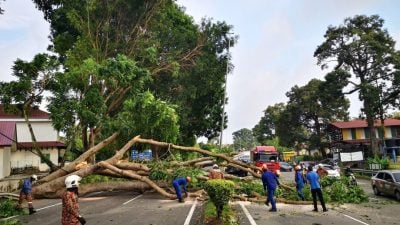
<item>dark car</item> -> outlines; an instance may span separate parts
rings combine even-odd
[[[293,169],[293,168],[289,163],[285,162],[279,162],[280,166],[280,171],[285,172],[289,172],[287,171],[291,172]]]
[[[396,200],[400,201],[400,170],[381,170],[383,171],[379,171],[376,175],[371,178],[371,184],[375,195],[385,194],[386,195],[395,196]]]
[[[225,170],[225,174],[226,173],[234,175],[241,177],[244,177],[248,175],[248,172],[246,171],[244,171],[235,167],[231,166],[227,166]],[[250,160],[246,158],[242,158],[239,160],[238,161],[248,164],[250,164]]]

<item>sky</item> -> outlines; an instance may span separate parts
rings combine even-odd
[[[228,128],[224,130],[223,143],[232,143],[232,133],[243,128],[252,129],[259,121],[263,115],[263,111],[270,105],[287,101],[286,93],[295,85],[302,86],[314,78],[322,79],[328,71],[320,69],[313,55],[315,50],[324,40],[324,35],[328,26],[339,26],[345,18],[361,14],[368,15],[379,14],[385,21],[384,26],[392,37],[399,43],[395,47],[400,50],[400,1],[394,0],[249,0],[177,0],[178,4],[186,8],[186,13],[192,16],[197,23],[204,17],[211,18],[215,21],[223,21],[233,26],[233,34],[239,36],[238,43],[230,49],[234,70],[228,75],[227,84],[227,92],[228,102],[226,109],[228,116]],[[35,54],[45,52],[50,42],[48,38],[49,32],[49,25],[43,18],[42,13],[38,11],[30,0],[7,0],[0,3],[5,12],[0,17],[0,81],[9,81],[13,79],[11,75],[13,62],[18,58],[25,60],[31,60]],[[357,95],[351,95],[350,116],[355,117],[359,115],[361,104],[357,99]]]

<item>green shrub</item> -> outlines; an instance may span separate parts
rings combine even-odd
[[[232,198],[234,191],[234,184],[232,181],[217,179],[213,179],[215,180],[208,180],[205,184],[205,189],[207,192],[211,200],[215,206],[217,211],[217,217],[220,218],[223,210],[224,205],[228,204],[229,200]]]
[[[340,203],[359,203],[364,202],[368,200],[368,198],[363,189],[358,186],[354,186],[350,184],[350,179],[342,175],[339,179],[327,177],[321,178],[321,185],[323,189],[324,199],[327,202],[331,202],[329,201]]]
[[[21,215],[25,214],[25,212],[21,210],[17,210],[15,209],[16,205],[16,203],[10,199],[0,199],[0,218],[5,218],[16,215]]]
[[[179,177],[188,177],[188,176],[192,178],[191,182],[187,185],[190,187],[194,187],[195,188],[200,186],[201,182],[196,178],[197,176],[202,174],[203,172],[201,169],[197,168],[180,167],[180,168],[175,169],[172,176],[174,180],[175,179]]]
[[[265,192],[262,183],[258,182],[239,182],[238,184],[238,188],[235,190],[237,194],[245,194],[249,196],[252,196],[254,192],[264,196],[265,194]]]
[[[115,182],[124,181],[128,181],[131,179],[123,178],[117,178],[105,176],[99,175],[92,175],[85,177],[79,182],[82,184],[98,183],[105,182]]]

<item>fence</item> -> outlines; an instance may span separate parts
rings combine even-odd
[[[353,169],[351,169],[353,173],[355,173],[359,174],[363,176],[368,176],[372,177],[373,176],[378,172],[377,170],[373,170],[359,169],[351,168]]]

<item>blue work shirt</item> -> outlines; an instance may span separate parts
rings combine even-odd
[[[176,178],[173,182],[173,184],[179,184],[177,185],[182,186],[184,192],[186,192],[186,188],[187,182],[185,177],[178,177],[180,178]]]
[[[304,187],[304,183],[302,171],[296,171],[295,176],[296,188],[302,188]]]
[[[275,190],[277,186],[278,184],[279,186],[279,182],[275,174],[270,171],[265,171],[262,175],[261,179],[265,190],[266,187],[269,190]]]
[[[308,172],[306,177],[310,184],[312,190],[313,189],[320,189],[319,179],[319,175],[316,172],[312,171],[310,172]]]
[[[25,193],[31,193],[32,189],[32,183],[30,178],[26,178],[28,179],[24,179],[22,187],[22,190],[21,191]]]

